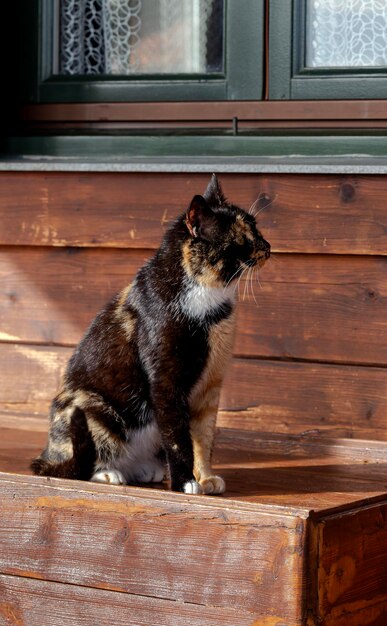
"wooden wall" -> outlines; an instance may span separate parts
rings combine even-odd
[[[265,431],[322,433],[331,436],[386,440],[387,390],[387,299],[387,178],[383,176],[239,175],[219,175],[226,195],[235,203],[248,209],[256,201],[258,224],[275,253],[254,284],[254,299],[242,283],[240,289],[239,324],[234,358],[223,390],[221,424]],[[32,418],[44,417],[65,363],[89,322],[108,297],[130,281],[143,261],[151,255],[169,221],[187,206],[193,194],[204,192],[209,175],[171,174],[2,172],[0,178],[0,415],[4,421],[18,420],[21,427],[28,428]]]

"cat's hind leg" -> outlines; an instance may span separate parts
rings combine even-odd
[[[89,480],[119,484],[123,481],[120,475],[111,473],[113,461],[119,456],[124,446],[126,435],[124,423],[111,406],[98,394],[82,390],[61,392],[53,401],[50,420],[50,428],[47,447],[40,456],[32,462],[31,468],[35,474],[49,476],[82,480]]]
[[[89,430],[85,413],[81,408],[71,405],[60,411],[53,410],[47,446],[40,456],[31,462],[31,468],[34,474],[44,476],[83,480],[89,480],[92,474],[96,458],[96,448],[91,434]]]
[[[125,443],[126,432],[126,428],[122,419],[116,412],[111,405],[104,400],[99,394],[93,392],[79,391],[76,397],[78,403],[82,405],[86,415],[88,427],[94,443],[95,449],[95,462],[93,467],[93,471],[89,479],[92,482],[106,483],[111,484],[118,485],[126,483],[125,479],[121,472],[117,471],[114,466],[114,462],[120,455]]]

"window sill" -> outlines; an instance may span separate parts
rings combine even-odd
[[[79,136],[21,137],[8,139],[0,161],[0,171],[90,171],[113,172],[181,172],[278,173],[328,173],[387,174],[387,136],[381,135],[368,136],[342,135],[315,135],[207,136],[191,136]]]

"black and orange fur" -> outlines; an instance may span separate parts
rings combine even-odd
[[[246,267],[263,264],[270,254],[270,247],[256,228],[255,217],[226,201],[215,174],[203,196],[195,196],[186,212],[172,224],[153,258],[140,269],[133,283],[112,299],[94,320],[69,361],[61,389],[52,404],[48,445],[31,466],[36,474],[68,478],[122,483],[159,481],[163,479],[165,467],[169,469],[171,489],[188,493],[223,493],[225,486],[222,478],[214,475],[210,465],[220,390],[226,366],[232,350],[235,323],[233,282]]]

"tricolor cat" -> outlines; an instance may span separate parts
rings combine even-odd
[[[172,224],[155,254],[138,272],[133,283],[112,299],[94,320],[69,361],[60,391],[52,402],[48,443],[40,456],[30,464],[35,474],[118,484],[160,482],[168,472],[172,490],[188,493],[221,494],[225,489],[225,483],[210,467],[220,390],[226,367],[232,351],[235,323],[235,281],[246,268],[263,265],[270,254],[270,246],[257,229],[254,216],[226,201],[215,174],[203,195],[194,196],[187,211]]]

